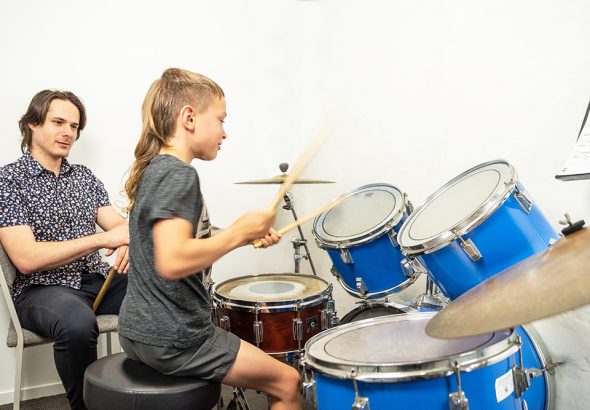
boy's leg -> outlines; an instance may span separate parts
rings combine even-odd
[[[223,379],[222,383],[234,386],[262,391],[272,396],[272,410],[287,409],[301,409],[300,380],[299,373],[292,367],[273,358],[248,342],[241,340],[240,347],[234,363],[227,374]]]

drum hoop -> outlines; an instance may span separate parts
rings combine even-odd
[[[312,357],[309,352],[312,345],[320,339],[325,337],[346,327],[352,328],[365,327],[377,322],[387,321],[390,317],[386,316],[361,320],[326,330],[308,340],[305,346],[305,363],[308,368],[337,379],[351,379],[351,370],[355,370],[355,379],[365,382],[398,382],[414,380],[421,380],[449,376],[455,372],[454,363],[457,362],[462,372],[470,372],[499,362],[518,352],[517,335],[513,328],[507,337],[481,349],[467,351],[459,354],[426,361],[411,362],[398,364],[389,363],[369,364],[353,361],[346,363],[334,363],[324,359]],[[421,312],[417,313],[408,313],[405,319],[416,320],[426,317],[431,317],[436,313],[428,312]]]
[[[400,193],[402,206],[398,209],[394,208],[384,220],[374,227],[368,230],[353,235],[340,237],[337,238],[325,232],[321,225],[329,211],[324,212],[315,217],[312,229],[313,234],[319,247],[336,249],[354,247],[369,242],[379,237],[390,230],[400,222],[404,215],[405,208],[404,193],[398,188],[390,184],[382,183],[374,183],[362,186],[341,195],[334,199],[330,204],[328,209],[332,209],[353,195],[373,188],[391,188],[390,192],[396,192]]]
[[[418,278],[421,274],[421,272],[414,272],[412,275],[408,276],[405,280],[398,284],[390,288],[380,291],[374,292],[370,292],[363,294],[359,291],[352,288],[346,283],[340,275],[336,276],[337,280],[347,293],[354,297],[358,298],[371,299],[376,299],[388,296],[399,292],[405,289],[414,283]]]
[[[431,195],[422,203],[417,207],[413,213],[409,216],[401,227],[398,236],[398,241],[404,253],[408,255],[416,255],[432,253],[445,247],[457,239],[458,236],[462,236],[470,232],[479,226],[499,209],[513,192],[518,182],[518,176],[515,167],[505,160],[495,160],[480,164],[471,168],[457,176],[445,184]],[[421,213],[428,205],[451,187],[463,180],[465,176],[476,173],[475,171],[493,164],[507,164],[511,172],[511,178],[504,183],[504,188],[500,191],[495,192],[484,204],[446,231],[435,236],[430,239],[418,244],[408,245],[404,245],[404,239],[409,233],[410,225]]]
[[[223,295],[217,292],[217,288],[229,283],[244,279],[257,277],[258,278],[268,276],[287,275],[289,274],[258,274],[256,275],[247,275],[238,277],[224,281],[215,286],[212,296],[213,300],[229,310],[256,311],[256,307],[268,311],[277,312],[296,311],[302,308],[312,307],[322,303],[327,300],[331,299],[333,286],[325,280],[319,277],[312,275],[295,275],[298,277],[317,280],[327,286],[321,291],[303,298],[295,298],[284,301],[248,301]]]

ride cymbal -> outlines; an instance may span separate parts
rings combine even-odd
[[[477,335],[513,327],[558,314],[590,303],[590,229],[586,228],[562,238],[545,251],[532,256],[510,267],[481,283],[453,301],[431,319],[426,328],[427,334],[433,337],[444,338],[454,338]]]
[[[282,184],[285,180],[287,178],[287,174],[281,174],[268,179],[253,180],[238,182],[234,184]],[[292,184],[315,184],[334,183],[334,181],[319,180],[313,179],[296,179]]]
[[[279,164],[279,169],[281,170],[282,174],[267,179],[251,180],[247,181],[237,182],[234,184],[283,184],[289,175],[286,172],[289,166],[286,162]],[[298,178],[291,183],[296,184],[315,184],[334,183],[334,181],[319,180],[311,179],[302,179]]]

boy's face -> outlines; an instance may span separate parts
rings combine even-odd
[[[32,131],[31,152],[35,157],[39,156],[40,158],[54,160],[67,157],[77,137],[80,118],[80,114],[78,108],[71,102],[59,99],[54,99],[50,104],[47,114],[43,123],[37,126],[28,124]]]
[[[191,143],[194,157],[203,160],[212,160],[216,158],[218,152],[221,148],[222,141],[226,138],[226,134],[223,125],[226,115],[226,105],[225,98],[220,98],[213,101],[205,111],[195,114],[195,137]]]

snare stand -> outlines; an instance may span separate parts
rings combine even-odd
[[[304,259],[308,260],[312,269],[313,275],[317,275],[309,250],[307,243],[302,230],[300,226],[297,226],[300,238],[296,238],[291,241],[293,245],[294,251],[295,273],[300,273],[300,261]],[[292,193],[286,192],[284,196],[285,206],[284,204],[283,209],[287,210],[291,210],[293,216],[295,221],[297,221],[297,215],[293,205]],[[304,246],[305,254],[300,253],[300,246]]]

